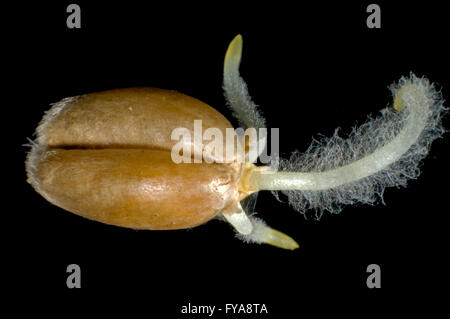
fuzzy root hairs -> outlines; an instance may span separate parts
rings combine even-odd
[[[406,186],[408,180],[417,178],[420,173],[419,167],[422,159],[427,155],[431,144],[434,140],[442,136],[445,131],[442,125],[441,117],[448,111],[443,105],[442,95],[426,78],[419,78],[411,73],[409,78],[403,76],[397,84],[393,84],[390,88],[394,97],[404,86],[413,85],[424,98],[417,102],[411,97],[409,103],[417,103],[428,104],[419,106],[422,112],[421,116],[424,121],[423,129],[414,144],[395,162],[374,174],[347,184],[322,190],[285,190],[280,192],[286,195],[291,206],[302,214],[309,210],[315,210],[315,219],[320,219],[324,211],[336,214],[340,212],[345,205],[364,204],[372,204],[378,200],[383,201],[383,193],[386,187],[401,186]],[[382,110],[379,117],[369,117],[366,123],[357,128],[354,128],[347,138],[339,137],[339,129],[336,129],[333,136],[313,141],[306,151],[302,153],[297,151],[292,154],[289,160],[280,159],[279,171],[314,172],[323,172],[344,166],[374,153],[379,149],[393,140],[414,115],[409,104],[400,111],[396,111],[391,107]],[[274,195],[278,198],[278,193],[274,191]]]

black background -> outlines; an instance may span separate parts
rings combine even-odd
[[[394,5],[378,1],[382,11],[382,29],[367,29],[366,24],[368,2],[318,2],[296,6],[289,2],[251,3],[216,2],[189,4],[124,1],[120,3],[80,1],[82,29],[66,28],[66,8],[70,1],[56,3],[20,3],[3,9],[4,68],[6,76],[3,135],[7,145],[7,159],[3,231],[6,256],[2,262],[8,268],[4,274],[12,289],[8,289],[11,300],[19,301],[15,310],[57,314],[122,312],[127,315],[141,314],[151,318],[204,318],[198,315],[180,315],[181,306],[188,304],[222,306],[227,303],[265,303],[270,313],[261,318],[281,318],[302,315],[307,305],[318,304],[316,311],[342,306],[349,309],[364,304],[363,314],[395,305],[401,311],[426,307],[433,311],[439,303],[438,290],[446,281],[447,228],[444,219],[447,214],[448,137],[435,141],[418,180],[411,181],[407,189],[387,189],[384,197],[386,205],[346,207],[339,215],[325,214],[320,221],[304,217],[266,192],[259,194],[256,210],[269,225],[290,235],[300,243],[300,249],[291,252],[264,245],[248,245],[236,239],[230,225],[215,220],[191,230],[169,231],[138,231],[106,225],[78,217],[50,204],[27,184],[24,168],[27,141],[49,104],[69,96],[122,87],[145,86],[174,89],[197,98],[213,106],[237,125],[226,107],[221,89],[223,58],[229,42],[238,33],[243,34],[244,44],[241,73],[248,84],[250,93],[266,117],[268,127],[280,127],[280,151],[285,158],[294,150],[304,150],[318,133],[330,136],[339,125],[345,132],[388,104],[392,98],[387,86],[412,71],[437,83],[445,98],[449,96],[449,49],[444,45],[448,40],[449,22],[443,6],[432,2],[398,2]],[[82,289],[66,288],[66,266],[73,263],[80,265],[82,272]],[[380,265],[382,289],[368,289],[366,267],[373,263]],[[215,318],[247,318],[251,316],[216,314]]]

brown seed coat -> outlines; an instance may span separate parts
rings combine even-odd
[[[109,224],[138,229],[177,229],[197,226],[209,220],[222,211],[231,212],[243,196],[239,191],[239,179],[242,173],[242,165],[236,161],[228,164],[209,163],[174,164],[169,153],[176,142],[171,140],[171,131],[177,127],[186,127],[193,133],[194,120],[202,119],[203,128],[216,127],[225,133],[225,129],[233,127],[220,113],[201,101],[177,92],[150,88],[134,88],[113,90],[65,99],[53,106],[44,117],[37,129],[37,139],[28,156],[26,164],[29,182],[39,193],[53,204],[84,217]]]

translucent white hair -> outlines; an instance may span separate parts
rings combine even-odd
[[[351,205],[359,203],[372,204],[378,201],[383,202],[383,193],[386,187],[406,186],[408,181],[417,178],[420,173],[419,167],[422,160],[428,153],[432,142],[444,134],[441,117],[447,113],[441,93],[425,78],[420,78],[411,73],[408,77],[403,77],[390,87],[393,97],[393,105],[380,111],[380,116],[370,116],[366,122],[351,132],[347,137],[341,137],[337,128],[333,136],[313,141],[306,151],[293,153],[289,159],[280,159],[278,171],[258,167],[252,168],[247,181],[249,186],[257,191],[270,190],[278,199],[278,190],[286,195],[291,206],[302,214],[312,209],[319,220],[324,211],[339,213],[345,205]],[[230,44],[226,55],[224,69],[224,91],[229,106],[243,127],[264,127],[265,121],[248,94],[247,86],[238,71],[242,48],[242,38],[239,34]],[[252,214],[255,198],[250,198],[245,204],[239,218],[227,218],[237,230],[239,237],[248,242],[267,243],[286,249],[294,249],[298,247],[297,243],[290,237],[266,226],[264,222],[254,217],[247,218],[246,214]]]

